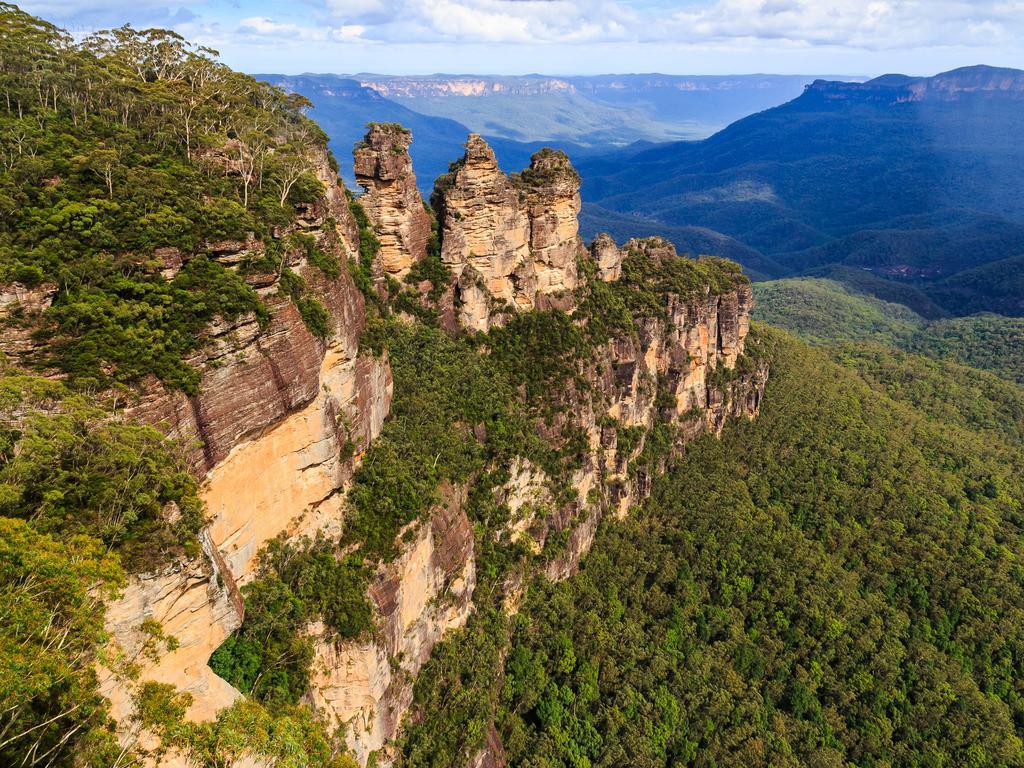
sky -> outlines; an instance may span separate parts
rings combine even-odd
[[[249,72],[295,74],[304,72],[410,74],[448,73],[499,74],[582,74],[648,72],[679,74],[737,74],[748,73],[876,75],[891,72],[926,75],[976,63],[1024,68],[1024,0],[639,0],[294,0],[285,3],[266,0],[132,0],[42,0],[18,3],[22,9],[45,18],[78,35],[127,23],[139,28],[155,26],[174,29],[191,40],[217,49],[227,65]]]

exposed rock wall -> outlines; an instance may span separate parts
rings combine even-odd
[[[354,171],[357,183],[366,190],[359,200],[373,225],[380,242],[379,259],[382,272],[395,278],[403,278],[415,263],[425,258],[431,231],[431,220],[418,190],[408,149],[413,136],[406,128],[393,124],[371,124],[363,142],[354,149]]]
[[[192,457],[212,521],[203,535],[204,558],[133,579],[122,599],[109,607],[107,623],[116,647],[139,662],[143,679],[172,683],[194,695],[189,717],[208,720],[240,695],[205,666],[210,654],[242,620],[239,587],[252,579],[256,554],[263,543],[279,534],[339,533],[343,523],[342,494],[362,453],[382,428],[393,388],[387,361],[361,353],[358,340],[366,319],[363,298],[346,271],[331,281],[296,254],[286,254],[288,265],[303,276],[332,319],[332,335],[325,341],[311,335],[290,300],[275,295],[275,275],[249,276],[269,303],[273,320],[263,328],[251,316],[210,327],[211,342],[192,362],[204,373],[199,395],[189,398],[149,381],[131,414],[194,443]],[[740,366],[749,328],[750,287],[740,282],[720,293],[709,287],[668,298],[664,312],[636,320],[636,332],[614,338],[598,348],[580,373],[587,385],[566,381],[555,413],[537,428],[556,447],[582,429],[588,449],[571,480],[577,499],[567,503],[541,468],[517,457],[495,494],[511,515],[504,535],[538,554],[554,534],[564,535],[566,544],[542,566],[551,579],[573,574],[605,514],[621,515],[649,494],[653,478],[665,465],[638,463],[652,426],[671,424],[675,453],[700,434],[720,432],[727,419],[757,414],[767,370]],[[573,306],[580,259],[592,258],[602,281],[620,281],[627,252],[655,260],[678,258],[669,243],[659,239],[630,241],[622,250],[606,235],[597,239],[588,255],[578,237],[579,180],[564,154],[537,152],[528,170],[509,178],[500,171],[492,151],[479,136],[469,136],[464,158],[434,191],[441,219],[442,259],[452,269],[456,312],[461,326],[482,332],[503,322],[510,312]],[[465,623],[472,612],[476,575],[473,528],[466,514],[466,487],[443,487],[443,502],[403,533],[399,558],[379,566],[369,590],[379,626],[373,636],[339,643],[322,624],[308,627],[317,653],[306,701],[335,725],[345,724],[349,746],[363,764],[373,752],[384,765],[411,703],[414,678],[446,632]],[[405,134],[378,127],[355,153],[366,207],[382,241],[382,269],[397,278],[425,253],[430,221],[424,235]],[[304,212],[297,227],[342,259],[355,257],[358,234],[340,187],[330,187],[324,199]],[[155,618],[181,645],[151,660],[144,652],[143,618]],[[123,680],[107,673],[102,684],[122,722],[129,720],[133,703]],[[217,259],[234,266],[263,246],[253,240],[212,246]],[[473,765],[504,765],[500,739],[493,729]],[[507,610],[516,609],[524,573],[504,584]],[[181,254],[166,254],[166,269],[180,268]]]
[[[686,443],[703,433],[719,434],[730,417],[754,417],[758,412],[768,371],[760,365],[751,371],[736,372],[737,363],[744,352],[753,294],[748,283],[741,282],[727,292],[714,293],[709,285],[689,296],[668,295],[665,315],[637,319],[637,334],[614,337],[596,352],[584,375],[590,386],[581,391],[569,385],[550,427],[552,440],[572,426],[584,429],[589,448],[583,467],[572,478],[579,500],[575,508],[565,509],[547,517],[544,524],[529,528],[540,545],[554,531],[571,529],[565,551],[547,567],[550,578],[563,578],[574,571],[582,555],[589,550],[601,515],[606,511],[621,517],[649,494],[654,475],[665,466],[630,466],[643,452],[651,428],[658,423],[671,425],[675,439],[674,455],[682,451]],[[608,236],[600,236],[591,248],[595,263],[615,264],[609,279],[619,278],[623,252],[639,252],[646,258],[679,258],[671,244],[657,238],[630,241],[620,252]],[[517,497],[536,484],[536,478],[513,471],[513,485],[502,500],[512,507]],[[600,497],[596,504],[587,502],[593,491]],[[612,248],[619,254],[614,259],[607,256]]]
[[[219,709],[234,702],[241,694],[212,672],[206,664],[209,656],[241,622],[239,597],[232,587],[231,577],[218,566],[213,544],[208,534],[204,533],[201,540],[205,557],[174,566],[161,574],[148,574],[133,578],[120,599],[106,606],[106,626],[125,662],[137,664],[142,668],[143,679],[172,684],[194,697],[189,716],[197,720],[211,720]],[[100,690],[111,702],[111,715],[126,726],[134,709],[130,684],[107,669],[100,669]],[[156,648],[156,661],[144,651],[150,637],[141,629],[144,618],[160,622],[163,632],[176,638],[180,645],[172,654],[161,647]]]
[[[568,533],[559,553],[542,566],[546,577],[557,580],[571,576],[593,544],[599,523],[607,513],[623,517],[631,506],[649,497],[655,476],[665,471],[668,461],[682,452],[690,441],[706,433],[719,434],[729,418],[753,418],[758,414],[768,371],[764,363],[740,363],[747,341],[752,294],[749,284],[740,281],[735,287],[717,294],[709,286],[685,297],[669,294],[665,315],[638,320],[637,334],[616,337],[599,349],[583,375],[589,385],[580,389],[570,382],[563,395],[560,408],[545,429],[547,438],[555,442],[572,428],[583,428],[589,449],[572,481],[578,500],[541,516],[531,514],[532,503],[551,504],[543,472],[519,459],[512,463],[509,481],[497,490],[498,501],[508,505],[511,515],[506,534],[512,538],[532,537],[536,553],[554,533]],[[609,236],[600,236],[590,249],[601,280],[619,280],[625,252],[639,252],[647,258],[678,258],[670,244],[661,239],[635,240],[620,251]],[[656,423],[670,426],[673,442],[670,452],[653,465],[637,462]],[[483,747],[465,762],[473,768],[506,765],[501,739],[492,724]],[[506,581],[504,607],[509,613],[517,611],[524,587],[524,574],[516,573]]]
[[[208,657],[240,623],[244,612],[238,587],[253,578],[255,556],[263,543],[282,532],[293,535],[341,528],[340,496],[368,442],[378,435],[389,409],[392,389],[388,360],[361,353],[358,341],[365,323],[364,301],[347,270],[331,280],[296,252],[286,254],[287,265],[303,277],[309,290],[331,316],[328,339],[312,336],[291,300],[276,294],[276,276],[247,275],[265,297],[272,319],[264,328],[252,316],[215,324],[209,330],[209,342],[191,362],[203,373],[199,393],[191,398],[150,381],[127,410],[131,417],[155,425],[192,446],[191,459],[197,473],[204,478],[200,491],[211,519],[202,536],[204,557],[155,573],[133,577],[121,599],[107,606],[107,627],[114,647],[139,665],[139,679],[170,683],[192,695],[190,719],[210,719],[241,695],[207,668]],[[355,256],[358,233],[342,188],[332,181],[322,199],[301,212],[296,231],[314,235],[319,246],[343,262]],[[131,685],[122,677],[101,669],[104,693],[113,703],[113,713],[125,727],[132,710]],[[139,651],[147,639],[140,624],[152,618],[179,641],[177,649],[163,649],[154,659]],[[233,267],[262,244],[250,241],[218,244],[212,251],[219,260]],[[334,177],[323,160],[320,170],[324,182]]]
[[[397,732],[401,719],[411,704],[413,680],[436,644],[450,628],[464,625],[470,613],[476,580],[473,531],[465,512],[466,488],[446,486],[442,490],[443,502],[433,510],[428,521],[413,527],[398,559],[380,568],[370,588],[370,596],[378,614],[378,631],[372,640],[336,643],[319,624],[309,629],[316,638],[317,657],[307,701],[318,711],[327,715],[330,722],[346,723],[349,747],[364,765],[371,753],[381,749]]]
[[[577,257],[582,251],[577,218],[580,209],[579,178],[563,153],[545,149],[534,156],[530,168],[510,179],[499,168],[493,151],[479,135],[470,134],[464,157],[448,175],[439,178],[432,201],[438,212],[441,234],[441,258],[455,276],[459,322],[470,330],[483,331],[500,324],[508,312],[571,306],[571,291],[577,286]]]

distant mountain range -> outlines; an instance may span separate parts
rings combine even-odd
[[[672,238],[683,251],[720,254],[739,261],[758,280],[799,275],[831,278],[889,301],[903,302],[926,318],[985,311],[1024,315],[1024,98],[1024,71],[974,66],[930,77],[887,75],[866,82],[756,75],[730,78],[635,75],[568,77],[257,75],[309,98],[351,183],[351,149],[369,122],[400,122],[414,132],[412,152],[420,188],[427,196],[434,180],[460,155],[468,132],[482,132],[494,148],[505,171],[521,170],[539,147],[552,144],[568,152],[584,178],[582,226],[587,237],[606,230],[620,240],[659,233]],[[750,114],[703,140],[658,143],[654,140]]]
[[[753,75],[731,76],[683,76],[651,74],[552,77],[540,75],[509,77],[466,75],[395,76],[358,74],[350,77],[391,99],[420,113],[453,118],[479,133],[519,141],[563,142],[583,146],[624,145],[639,141],[658,142],[701,139],[745,116],[793,99],[815,78],[808,76]]]
[[[889,75],[863,83],[815,81],[795,100],[741,120],[706,140],[624,150],[580,160],[589,235],[605,228],[622,237],[660,227],[699,227],[724,237],[739,260],[764,277],[808,273],[826,277],[841,268],[870,272],[876,278],[917,287],[949,313],[964,314],[982,310],[1024,314],[1019,291],[1024,240],[1024,71],[978,66],[924,78]]]
[[[363,137],[366,122],[398,121],[414,132],[412,152],[420,187],[426,192],[451,161],[462,155],[462,146],[469,131],[483,134],[495,150],[505,171],[521,170],[538,147],[552,144],[570,153],[574,160],[628,146],[637,151],[658,142],[703,138],[739,118],[795,98],[815,78],[808,76],[749,75],[724,77],[690,77],[653,74],[558,78],[538,75],[516,77],[461,75],[406,76],[309,74],[294,76],[259,74],[255,76],[304,95],[315,104],[313,116],[326,130],[348,180],[352,182],[349,160],[353,143]]]

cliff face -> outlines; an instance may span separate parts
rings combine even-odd
[[[585,446],[581,464],[568,480],[574,499],[567,502],[553,491],[559,479],[548,476],[542,468],[519,456],[494,468],[508,478],[493,490],[495,503],[507,510],[507,521],[498,539],[519,543],[540,565],[514,569],[498,588],[506,612],[516,611],[526,583],[538,567],[552,580],[572,575],[591,546],[600,520],[609,514],[621,517],[650,493],[653,478],[698,435],[720,432],[729,418],[753,418],[758,412],[768,370],[744,357],[749,327],[751,287],[742,279],[723,291],[706,284],[687,294],[668,294],[665,312],[637,319],[635,333],[618,335],[598,347],[576,379],[565,379],[552,412],[535,426],[550,446],[563,446],[574,433],[582,433]],[[331,721],[348,723],[348,743],[362,762],[374,751],[378,765],[390,764],[395,757],[390,742],[400,735],[404,717],[420,715],[411,709],[414,676],[448,630],[464,624],[473,608],[477,552],[464,510],[464,490],[448,489],[443,503],[403,546],[400,558],[380,570],[370,590],[381,630],[377,639],[333,644],[318,626],[309,629],[318,639],[317,667],[308,700]],[[621,249],[605,236],[593,248],[611,247],[620,273],[625,256],[653,261],[679,259],[669,242],[659,239],[632,241]],[[655,462],[642,460],[654,429],[664,426],[673,444]],[[502,746],[493,732],[483,750],[473,757],[477,765],[501,765]],[[558,540],[554,547],[549,558],[541,552]]]
[[[397,279],[404,277],[415,263],[425,258],[431,230],[430,218],[416,185],[416,180],[408,150],[413,137],[408,130],[393,124],[371,124],[363,142],[354,149],[354,172],[358,183],[366,191],[359,199],[372,223],[380,242],[379,261],[383,272]]]
[[[332,280],[304,260],[300,253],[288,253],[286,265],[300,275],[331,317],[327,340],[312,336],[291,300],[276,294],[276,279],[258,275],[249,278],[267,298],[272,320],[264,329],[250,316],[209,328],[210,342],[191,362],[203,372],[199,394],[191,397],[164,389],[156,380],[146,382],[140,397],[126,410],[134,419],[157,426],[191,446],[192,465],[204,479],[201,490],[210,519],[202,538],[204,557],[173,566],[163,572],[133,577],[121,599],[108,606],[106,623],[114,647],[140,666],[139,680],[169,683],[192,694],[191,719],[210,719],[241,695],[206,666],[210,655],[240,623],[244,612],[239,587],[252,579],[256,553],[264,542],[280,533],[296,535],[340,528],[340,493],[370,441],[378,434],[389,409],[392,385],[388,360],[359,352],[359,338],[365,323],[364,300],[346,269]],[[359,237],[342,188],[335,181],[324,156],[319,170],[328,192],[301,217],[296,231],[314,236],[318,246],[343,262],[355,257]],[[132,713],[131,682],[104,669],[102,690],[113,703],[112,713],[124,726]],[[179,644],[153,659],[139,652],[146,642],[142,620],[155,619]],[[246,251],[262,247],[261,243],[220,243],[216,252],[224,264],[240,263]]]
[[[379,569],[370,588],[370,598],[378,616],[378,631],[376,639],[336,644],[320,625],[309,627],[316,639],[317,660],[307,700],[315,709],[328,715],[330,720],[347,724],[348,745],[364,765],[371,753],[381,749],[397,734],[402,718],[411,704],[415,677],[437,643],[449,629],[463,625],[470,614],[476,578],[473,531],[464,509],[466,500],[466,488],[448,486],[442,490],[443,501],[421,525],[413,524],[400,557]]]
[[[438,211],[442,241],[441,258],[456,277],[456,301],[460,325],[479,332],[501,324],[509,312],[572,306],[570,292],[577,286],[576,259],[582,248],[578,233],[579,179],[563,153],[548,150],[535,154],[530,168],[512,179],[500,171],[493,151],[479,135],[470,134],[464,157],[449,174],[439,180],[432,200]]]
[[[981,65],[961,68],[929,77],[913,77],[902,75],[885,75],[863,83],[853,83],[818,80],[807,87],[807,93],[831,101],[860,101],[890,104],[928,102],[954,102],[968,99],[991,98],[1019,100],[1024,99],[1024,72],[1017,69],[1001,68]]]
[[[571,529],[566,551],[546,567],[550,578],[563,578],[572,573],[590,546],[599,519],[606,511],[621,517],[650,493],[651,481],[689,441],[705,433],[719,434],[730,417],[754,417],[758,413],[768,370],[759,365],[740,372],[736,367],[745,348],[753,295],[749,285],[745,281],[719,293],[706,286],[690,295],[668,294],[665,316],[637,318],[636,334],[616,336],[600,347],[585,371],[586,387],[569,386],[562,398],[562,409],[551,426],[554,434],[577,426],[585,431],[589,450],[582,467],[572,479],[581,502],[529,528],[539,547],[551,533]],[[631,241],[617,254],[615,269],[621,270],[622,256],[628,251],[651,260],[679,258],[670,244],[659,238]],[[673,448],[654,465],[639,463],[653,428],[660,423],[673,429]],[[601,235],[590,248],[596,265],[608,262],[608,250],[615,247],[610,238]],[[520,479],[506,499],[510,503],[525,485]],[[595,492],[599,501],[589,501]]]

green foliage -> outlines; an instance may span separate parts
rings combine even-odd
[[[210,766],[233,765],[246,759],[256,758],[282,768],[356,768],[358,764],[350,755],[339,750],[327,732],[324,723],[317,719],[307,707],[293,706],[278,707],[272,711],[250,699],[241,699],[220,712],[213,722],[197,723],[186,721],[184,715],[191,699],[189,694],[178,693],[169,685],[149,682],[143,685],[137,700],[139,721],[142,726],[162,736],[162,748],[156,751],[162,753],[172,746],[181,750],[198,765]]]
[[[342,638],[353,638],[372,629],[372,615],[365,596],[367,577],[360,558],[353,556],[338,558],[332,545],[322,538],[289,542],[279,538],[270,541],[260,554],[258,578],[242,589],[246,610],[245,623],[212,654],[209,664],[216,673],[244,692],[270,705],[295,704],[308,687],[313,651],[311,640],[300,633],[310,621],[322,620]]]
[[[302,297],[296,303],[302,320],[311,333],[318,338],[324,339],[331,335],[330,315],[320,301],[312,297]]]
[[[1024,762],[1020,725],[1024,703],[1015,661],[1024,649],[1020,568],[1024,454],[1018,441],[992,430],[978,433],[970,410],[956,415],[912,389],[896,390],[894,400],[817,353],[775,334],[772,373],[763,411],[757,422],[728,426],[721,442],[707,437],[690,446],[682,463],[655,485],[654,499],[633,519],[604,527],[578,575],[561,584],[537,583],[531,590],[507,651],[498,724],[511,765],[1017,765]],[[898,381],[904,358],[870,358],[873,380]],[[960,371],[935,364],[933,379],[955,380]]]
[[[617,283],[623,290],[621,295],[635,317],[659,313],[664,307],[665,297],[672,295],[688,298],[709,287],[712,293],[722,293],[732,289],[736,284],[748,282],[738,264],[724,259],[706,256],[695,259],[685,257],[653,256],[634,247],[623,260],[621,278]],[[658,244],[658,238],[650,238],[655,248]]]
[[[568,479],[585,447],[585,436],[567,429],[564,444],[556,448],[539,438],[530,412],[519,396],[521,378],[560,364],[561,346],[573,325],[564,313],[525,315],[500,333],[500,348],[489,336],[484,347],[467,338],[452,338],[436,328],[379,318],[370,321],[361,346],[388,353],[394,379],[394,392],[389,420],[365,454],[348,493],[348,508],[341,546],[352,553],[340,561],[324,541],[301,556],[277,541],[263,554],[259,578],[244,589],[247,616],[242,627],[215,652],[209,663],[218,674],[264,701],[295,702],[308,680],[309,648],[300,631],[310,620],[321,619],[342,637],[353,637],[371,628],[372,616],[366,596],[370,566],[397,554],[399,532],[412,522],[424,519],[434,505],[443,502],[443,485],[472,484],[467,512],[477,526],[481,581],[496,582],[507,569],[527,555],[524,546],[496,540],[501,520],[507,518],[507,510],[494,510],[493,489],[504,480],[487,468],[507,465],[517,456],[527,457],[556,480]],[[559,485],[552,490],[565,501],[573,490]],[[544,375],[553,387],[557,371],[553,367]]]
[[[964,365],[987,370],[1024,385],[1024,318],[1012,318],[986,314],[938,321],[929,324],[924,330],[912,336],[905,347],[910,351],[936,358],[955,361]]]
[[[590,349],[584,334],[567,314],[558,311],[521,313],[513,316],[505,326],[490,330],[485,342],[490,351],[490,357],[506,374],[507,378],[517,386],[525,386],[527,402],[536,402],[545,396],[561,392],[578,378],[580,361]]]
[[[590,279],[576,314],[586,319],[585,330],[592,342],[599,344],[604,343],[616,336],[634,335],[636,331],[633,315],[627,303],[626,297],[628,293],[621,290],[617,284]]]
[[[326,278],[335,279],[341,275],[341,267],[336,256],[326,252],[317,246],[315,238],[310,235],[293,233],[290,238],[299,248],[309,263],[317,267]]]
[[[380,249],[380,243],[375,233],[372,225],[362,205],[349,195],[349,208],[358,226],[359,238],[359,258],[355,276],[357,285],[366,296],[376,298],[376,293],[373,289],[373,275],[374,263]]]
[[[29,522],[0,517],[0,763],[19,766],[24,758],[50,760],[52,765],[67,766],[77,759],[93,766],[111,766],[117,754],[117,744],[107,727],[107,701],[97,692],[94,662],[97,645],[105,639],[103,624],[103,600],[112,597],[124,579],[116,558],[100,541],[80,534],[59,539],[37,531]]]
[[[152,569],[182,551],[194,555],[198,550],[197,534],[204,520],[197,487],[178,448],[155,429],[113,419],[109,411],[70,394],[60,384],[4,371],[0,376],[0,515],[30,521],[36,530],[62,538],[84,535],[101,540],[106,546],[118,552],[130,570]],[[173,504],[177,519],[169,523],[166,511]]]
[[[889,303],[862,293],[834,281],[808,278],[796,278],[754,284],[756,302],[754,312],[756,318],[793,332],[811,343],[824,345],[853,341],[869,341],[989,371],[1019,383],[1024,382],[1024,319],[989,314],[927,321],[900,304]]]
[[[836,347],[831,353],[834,359],[845,367],[855,370],[872,388],[884,393],[893,399],[910,403],[916,409],[934,419],[979,433],[992,432],[997,440],[1024,445],[1024,389],[992,374],[953,363],[890,349],[874,344],[847,344]]]
[[[157,570],[173,557],[198,555],[197,535],[204,519],[196,485],[177,446],[154,429],[124,422],[113,409],[70,393],[63,384],[4,369],[0,374],[0,710],[0,763],[16,765],[26,758],[54,765],[116,766],[121,750],[108,723],[106,701],[97,691],[95,661],[105,641],[103,605],[123,583],[122,561],[131,571]],[[146,654],[177,644],[154,622],[143,623],[149,638]]]
[[[440,260],[440,254],[431,252],[423,259],[414,263],[409,272],[404,279],[407,284],[415,286],[424,281],[428,281],[432,284],[427,298],[433,302],[438,301],[450,283],[451,277],[451,270]]]
[[[314,336],[323,339],[331,335],[331,318],[325,307],[315,298],[306,294],[306,284],[303,278],[288,268],[284,268],[281,273],[278,286],[279,292],[289,297],[295,305],[306,327]]]
[[[852,291],[842,284],[834,281],[809,278],[795,278],[754,284],[755,302],[754,314],[757,319],[788,330],[814,344],[826,344],[838,341],[872,341],[893,346],[904,344],[922,325],[921,318],[902,304],[892,303]]]
[[[129,383],[148,373],[156,374],[167,385],[196,395],[200,376],[183,359],[203,344],[202,332],[208,322],[217,316],[232,319],[246,312],[254,312],[263,322],[269,318],[255,291],[224,266],[200,256],[190,261],[174,279],[168,282],[156,275],[132,277],[108,261],[97,260],[89,283],[59,294],[46,316],[47,324],[38,334],[47,341],[47,352],[41,364],[55,365],[67,375],[72,386],[81,389],[102,389],[116,382]]]
[[[345,536],[360,542],[367,557],[376,558],[394,553],[394,538],[403,526],[421,516],[436,500],[440,481],[463,482],[481,469],[489,458],[536,454],[537,441],[524,414],[518,408],[515,386],[495,371],[493,365],[465,339],[451,339],[441,331],[423,326],[408,327],[398,321],[377,321],[369,330],[371,347],[375,337],[386,342],[395,383],[390,419],[364,458],[349,495],[351,510]],[[481,445],[469,432],[477,424],[487,431],[487,444]]]
[[[993,249],[996,260],[973,269],[967,270],[947,278],[936,285],[931,292],[940,303],[954,314],[967,314],[977,312],[990,312],[1016,316],[1024,316],[1024,254],[1020,253],[1022,244],[1016,243],[1009,246],[998,247]],[[1011,253],[1016,255],[1009,258],[999,258]]]
[[[301,113],[308,103],[229,69],[170,31],[125,28],[94,34],[77,43],[61,31],[6,4],[0,10],[0,158],[0,279],[54,284],[57,292],[39,334],[46,341],[38,365],[60,369],[75,387],[96,389],[154,374],[167,385],[194,394],[198,376],[183,360],[203,344],[203,330],[210,319],[254,312],[264,321],[267,314],[254,291],[232,272],[202,256],[210,243],[255,237],[268,243],[295,219],[297,209],[320,197],[323,189],[312,173],[316,148],[325,146],[326,136]],[[187,264],[173,280],[161,276],[160,248],[175,248]],[[308,259],[329,275],[341,269],[333,260],[309,245]],[[316,327],[322,314],[311,304],[304,313]]]
[[[465,764],[483,743],[497,700],[493,674],[500,664],[502,650],[508,642],[508,619],[499,611],[492,610],[485,613],[473,615],[465,628],[456,630],[434,648],[431,662],[417,678],[414,688],[415,705],[426,715],[422,720],[410,724],[402,738],[403,764],[409,768],[439,768]]]

